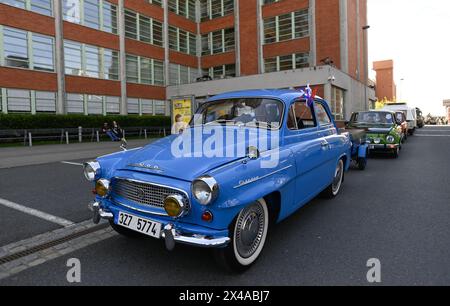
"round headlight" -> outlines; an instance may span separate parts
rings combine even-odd
[[[380,144],[381,143],[381,139],[377,138],[375,139],[374,140],[375,145],[376,144]]]
[[[104,179],[101,179],[96,182],[95,187],[96,194],[101,197],[105,197],[108,195],[109,191],[110,182],[108,180]]]
[[[165,198],[164,203],[164,208],[167,213],[170,217],[180,217],[184,212],[185,205],[184,204],[183,197],[179,195],[170,195]]]
[[[90,162],[88,162],[84,164],[84,175],[88,181],[94,181],[98,170],[100,169],[100,165],[98,162],[94,161]]]
[[[207,205],[214,201],[218,197],[219,191],[219,186],[217,182],[213,177],[209,176],[203,176],[194,180],[192,184],[192,191],[193,195],[198,202],[203,205]]]
[[[388,143],[394,143],[395,142],[395,138],[391,135],[388,135],[386,139]]]

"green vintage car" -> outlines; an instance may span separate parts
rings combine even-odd
[[[401,123],[396,121],[396,117],[394,112],[386,111],[371,111],[367,112],[361,112],[353,113],[350,121],[347,125],[351,128],[367,129],[367,140],[370,152],[378,151],[392,154],[394,158],[397,158],[402,147],[402,136],[403,138]]]

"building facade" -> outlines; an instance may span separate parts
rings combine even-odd
[[[281,88],[298,87],[309,84],[317,89],[317,93],[329,101],[338,120],[348,118],[352,111],[367,109],[369,100],[375,97],[373,90],[365,86],[367,77],[367,34],[363,27],[367,24],[367,0],[113,0],[0,0],[0,111],[4,113],[28,113],[131,114],[151,115],[170,113],[170,99],[181,96],[194,96],[199,102],[207,97],[228,90],[255,88]]]
[[[394,64],[393,60],[386,60],[382,61],[378,61],[373,63],[373,69],[376,73],[376,95],[379,100],[387,99],[389,101],[395,101],[397,98],[397,92],[396,85],[394,81]]]

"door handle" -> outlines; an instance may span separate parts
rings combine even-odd
[[[329,149],[330,148],[330,144],[326,141],[322,141],[321,143],[321,147],[324,149]]]

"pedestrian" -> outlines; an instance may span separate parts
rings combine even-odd
[[[112,130],[107,122],[105,122],[102,127],[101,131],[111,138],[112,141],[120,141],[120,140]]]
[[[115,121],[113,121],[112,124],[112,131],[119,140],[117,140],[122,142],[121,146],[122,148],[126,148],[127,144],[127,142],[124,136],[123,130],[121,128],[119,124]]]

